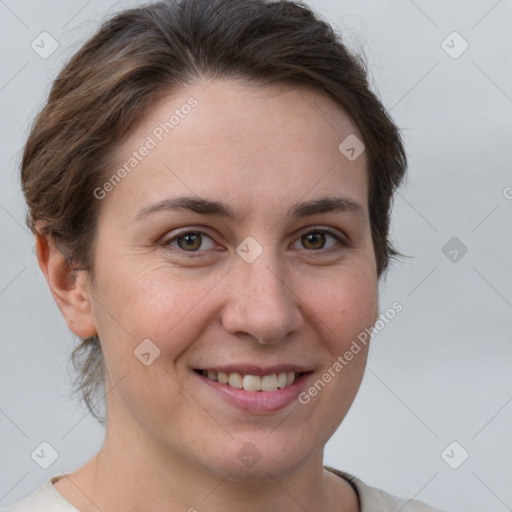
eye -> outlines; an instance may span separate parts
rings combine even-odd
[[[194,231],[191,230],[178,233],[162,242],[163,247],[178,252],[199,253],[214,249],[215,245],[211,237],[201,231]],[[307,251],[314,251],[329,250],[337,245],[344,246],[347,244],[342,237],[336,233],[332,231],[324,229],[314,229],[301,235],[294,246],[299,242],[303,244]],[[333,241],[329,245],[329,238]]]
[[[163,246],[167,248],[169,247],[186,252],[204,252],[199,250],[201,247],[206,250],[214,248],[213,240],[206,234],[200,231],[187,231],[179,233],[163,242]],[[207,239],[209,242],[205,244],[203,239]]]
[[[342,245],[346,245],[345,241],[339,235],[332,231],[323,229],[315,229],[301,235],[300,239],[295,243],[301,242],[305,246],[307,250],[315,251],[316,250],[330,249],[337,244]],[[329,237],[334,240],[335,243],[333,243],[326,248],[326,241]]]

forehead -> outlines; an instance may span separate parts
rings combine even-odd
[[[184,194],[203,196],[212,195],[237,198],[244,204],[257,206],[265,198],[271,199],[277,204],[288,196],[311,198],[336,191],[358,200],[366,209],[367,197],[366,156],[364,152],[352,162],[338,148],[348,136],[362,138],[356,126],[340,107],[322,92],[307,88],[295,88],[286,84],[275,84],[264,87],[244,84],[231,80],[214,80],[200,82],[178,90],[159,101],[144,117],[117,150],[113,171],[123,166],[128,169],[122,181],[110,195],[109,201],[122,201],[129,195],[131,205]],[[235,204],[236,209],[244,209],[242,204]]]

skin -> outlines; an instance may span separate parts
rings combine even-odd
[[[116,165],[121,166],[163,120],[193,96],[199,103],[101,202],[94,252],[94,275],[70,271],[55,245],[40,235],[37,240],[39,263],[70,329],[79,336],[99,335],[105,359],[108,418],[104,445],[89,463],[55,483],[55,488],[80,511],[182,510],[221,511],[360,510],[356,494],[346,481],[323,469],[323,447],[342,421],[356,396],[366,366],[366,346],[306,406],[296,401],[273,413],[260,414],[244,412],[218,397],[191,370],[235,361],[267,365],[286,363],[304,364],[313,368],[307,388],[343,355],[360,332],[374,324],[378,314],[378,280],[368,218],[366,154],[350,163],[337,148],[350,133],[362,138],[346,114],[328,97],[317,91],[281,85],[255,87],[229,80],[201,81],[168,96],[151,110],[116,151]],[[160,211],[135,221],[138,211],[159,201],[187,194],[225,202],[241,213],[235,220],[184,211]],[[330,212],[303,218],[286,217],[291,204],[334,195],[349,198],[361,206],[365,214]],[[163,244],[183,228],[204,233],[191,254],[174,240],[172,248]],[[151,339],[161,354],[147,367],[132,354],[143,339]],[[235,250],[250,235],[264,250],[254,262],[248,264]],[[250,468],[241,463],[236,453],[249,442],[258,449],[261,459]],[[302,235],[324,228],[344,236],[344,246],[328,234],[318,242]]]

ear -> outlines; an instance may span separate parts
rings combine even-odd
[[[70,330],[78,336],[84,338],[96,335],[97,331],[92,312],[92,295],[90,294],[86,271],[73,269],[69,262],[56,245],[49,235],[36,234],[36,246],[38,263],[48,283],[51,293],[67,323]]]

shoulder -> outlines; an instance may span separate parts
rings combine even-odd
[[[8,507],[4,512],[80,512],[68,502],[64,498],[53,486],[53,481],[57,480],[62,475],[54,475],[34,491],[28,496]]]
[[[354,476],[327,466],[328,470],[346,480],[356,489],[361,505],[361,512],[443,512],[429,506],[421,501],[402,499],[376,488],[367,485]],[[62,475],[55,475],[50,478],[30,495],[7,508],[4,512],[80,512],[64,499],[53,486],[53,482]]]
[[[369,486],[354,476],[327,466],[326,469],[350,482],[355,489],[359,497],[361,512],[443,512],[435,509],[420,501],[416,500],[401,499],[374,487]]]

